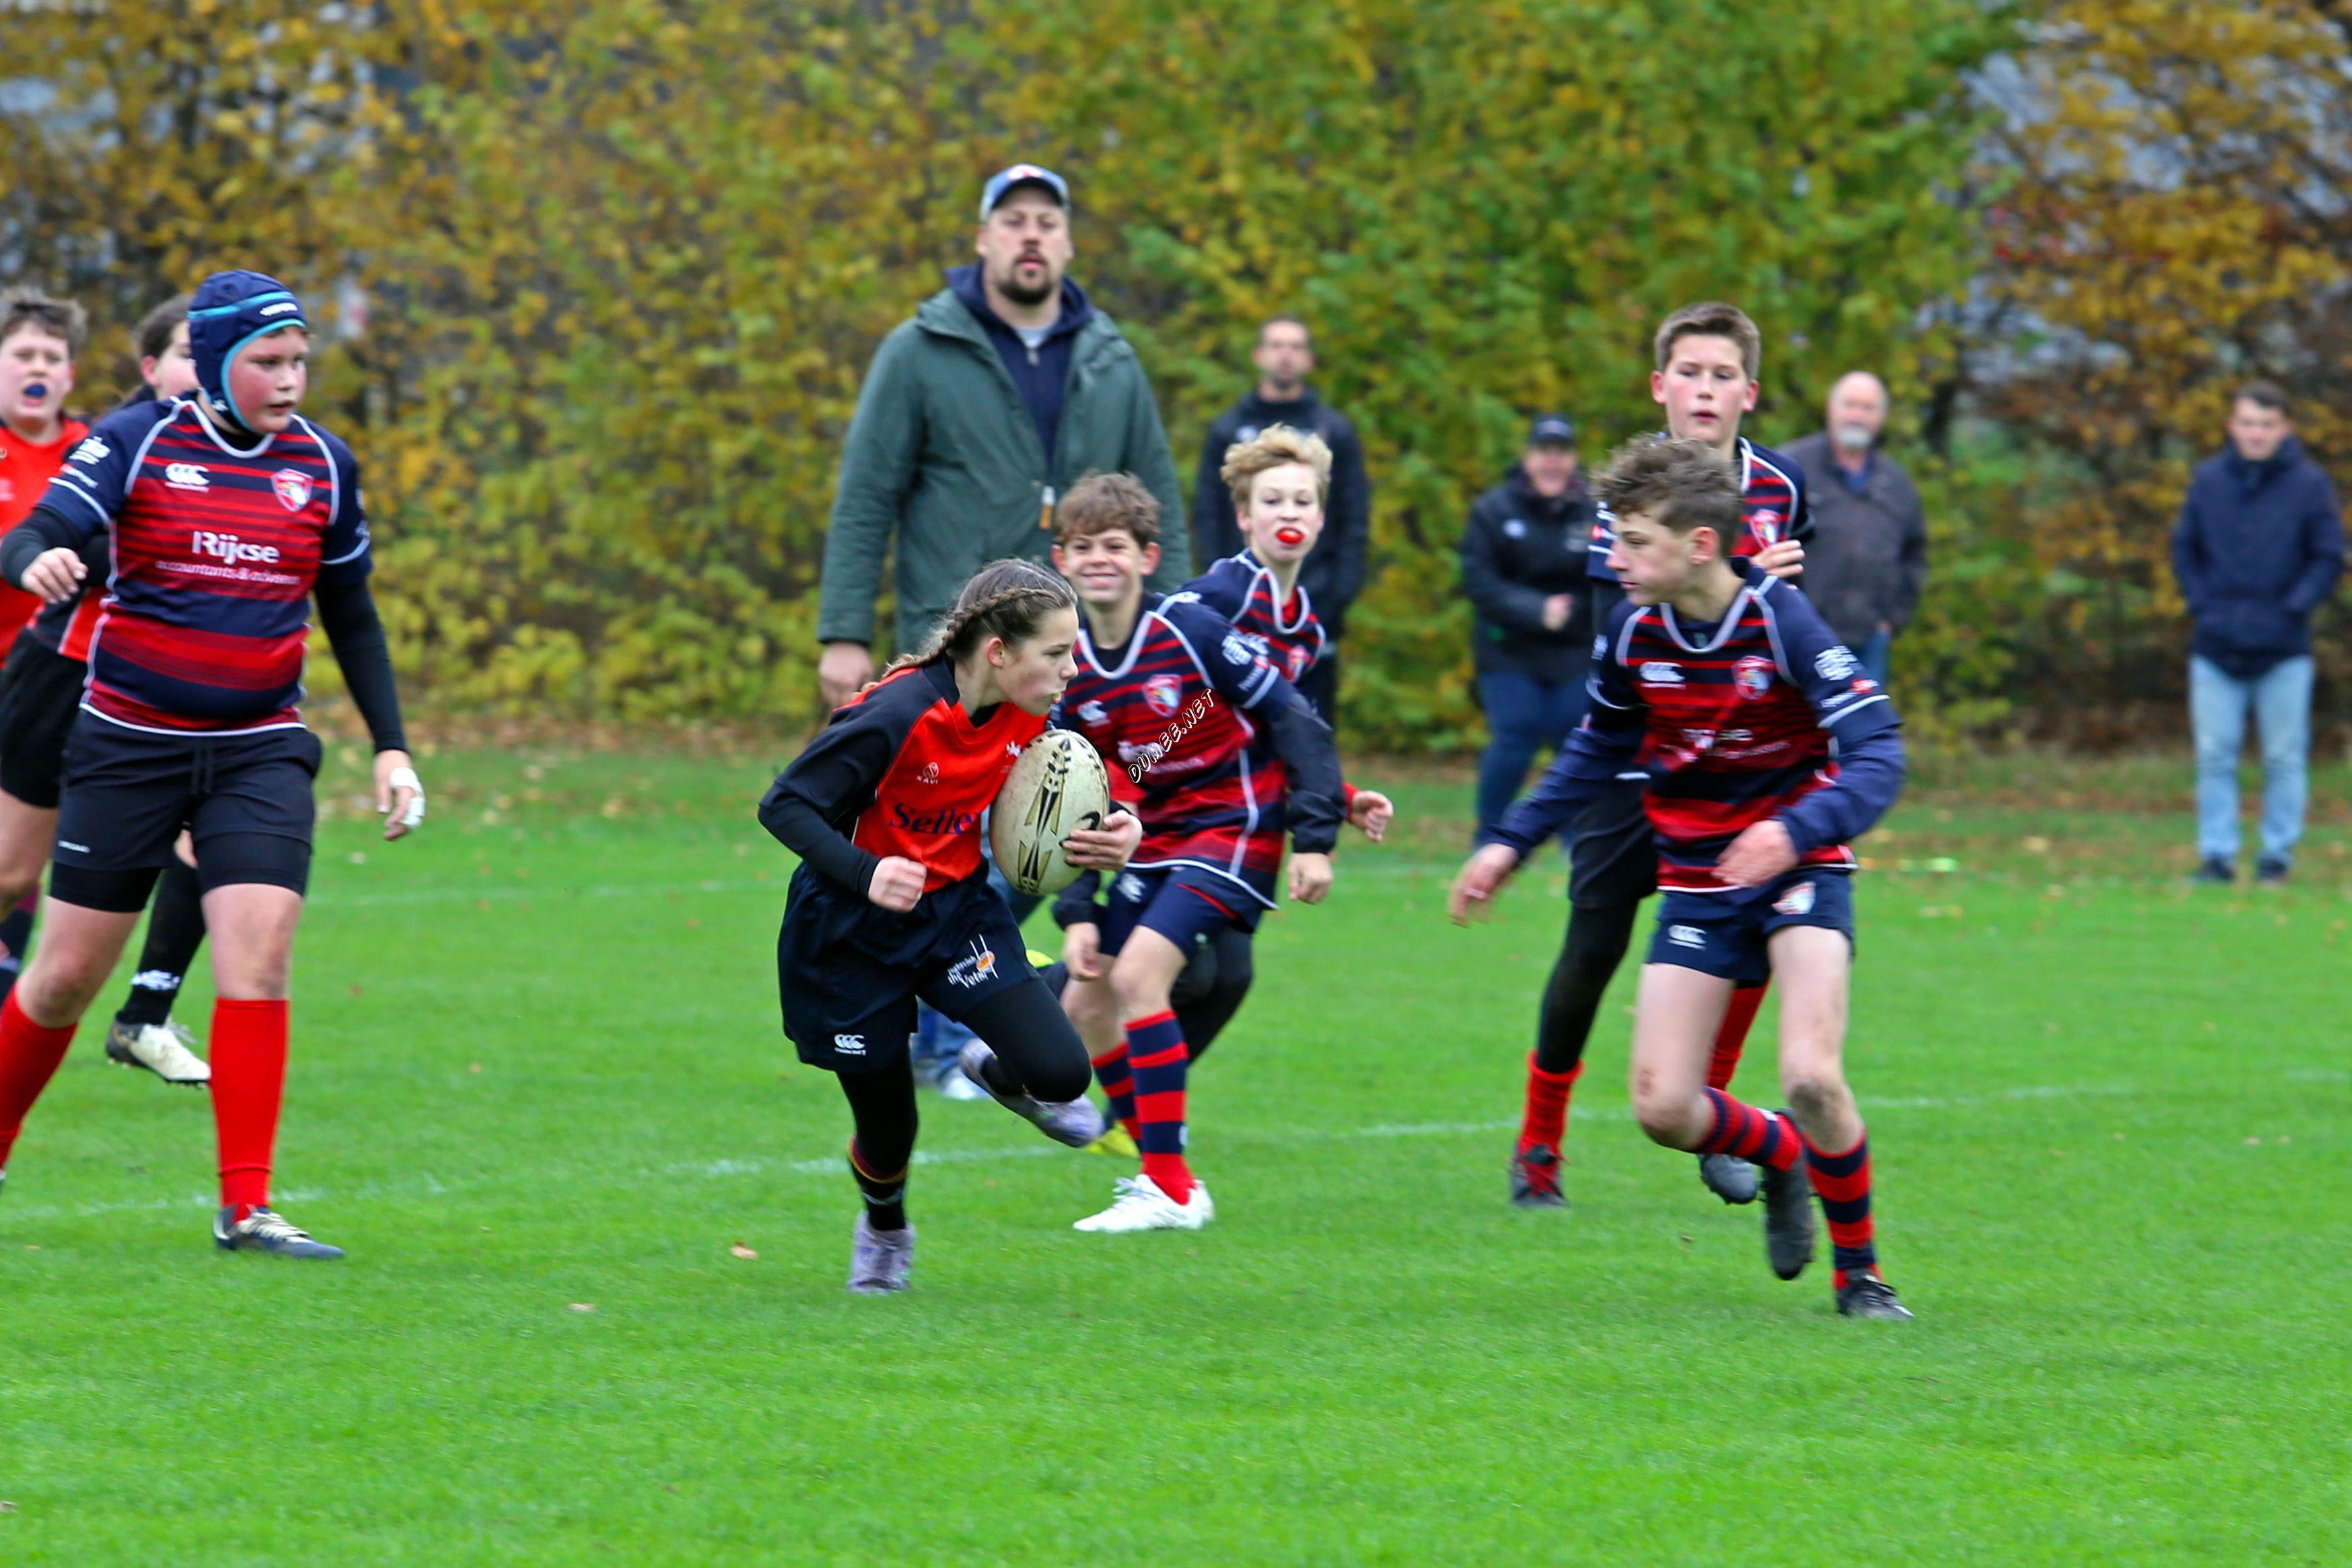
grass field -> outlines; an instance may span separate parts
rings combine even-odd
[[[1768,1276],[1753,1210],[1725,1210],[1625,1115],[1623,1010],[1607,1009],[1572,1125],[1569,1211],[1514,1211],[1502,1181],[1533,1006],[1564,913],[1555,864],[1522,878],[1492,928],[1457,932],[1442,917],[1468,790],[1432,777],[1399,788],[1409,822],[1391,850],[1348,849],[1330,904],[1267,921],[1257,995],[1193,1079],[1194,1153],[1223,1215],[1203,1234],[1091,1238],[1068,1225],[1107,1200],[1114,1163],[1053,1149],[994,1106],[926,1102],[916,1290],[877,1301],[841,1289],[854,1197],[838,1163],[847,1119],[830,1079],[795,1065],[777,1029],[772,948],[788,864],[751,818],[765,763],[593,757],[548,751],[433,758],[436,818],[417,841],[386,847],[349,807],[358,758],[340,753],[299,970],[280,1201],[352,1258],[320,1267],[216,1254],[206,1239],[211,1131],[204,1099],[105,1066],[89,1026],[18,1146],[0,1226],[0,1564],[814,1563],[2340,1563],[2352,1560],[2352,1125],[2347,1117],[2346,776],[2326,769],[2304,876],[2284,893],[2189,893],[2180,768],[1977,763],[1943,769],[1870,844],[1851,1064],[1874,1132],[1885,1260],[1919,1321],[1895,1328],[1834,1318],[1822,1260],[1794,1286]],[[1769,1045],[1740,1082],[1769,1100]]]

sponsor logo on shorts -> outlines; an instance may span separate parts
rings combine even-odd
[[[1683,672],[1676,664],[1661,659],[1643,662],[1639,672],[1641,680],[1647,684],[1664,686],[1678,686],[1684,683]]]
[[[970,951],[967,956],[950,968],[948,973],[949,983],[961,988],[975,988],[993,977],[997,957],[982,939],[972,939],[969,944]]]
[[[1789,888],[1774,903],[1773,908],[1782,914],[1800,915],[1810,913],[1814,906],[1816,895],[1815,883],[1810,879]]]
[[[1132,872],[1124,872],[1118,878],[1114,889],[1118,897],[1128,901],[1139,901],[1144,895],[1144,886],[1139,877]]]
[[[1685,924],[1676,924],[1669,927],[1667,934],[1670,943],[1676,946],[1702,950],[1706,944],[1705,932],[1702,928]]]
[[[199,465],[186,462],[172,462],[165,466],[165,484],[172,488],[194,490],[209,490],[209,476],[207,470]]]
[[[1742,700],[1756,700],[1764,698],[1770,691],[1775,669],[1770,659],[1759,656],[1748,656],[1738,660],[1734,667],[1734,684]]]
[[[272,488],[278,498],[289,511],[299,511],[310,502],[313,484],[308,475],[293,469],[280,469],[271,476]]]
[[[836,1054],[847,1056],[864,1056],[866,1051],[866,1045],[861,1034],[836,1033],[832,1041]]]
[[[1843,645],[1825,648],[1815,659],[1814,668],[1823,680],[1843,682],[1850,680],[1859,673],[1861,667],[1855,656]]]

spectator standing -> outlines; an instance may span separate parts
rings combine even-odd
[[[882,342],[867,374],[844,448],[823,563],[818,622],[820,689],[835,707],[873,678],[876,611],[886,551],[897,550],[896,647],[902,652],[919,646],[981,563],[1006,556],[1049,559],[1055,497],[1087,471],[1132,471],[1173,516],[1181,505],[1178,479],[1151,389],[1132,347],[1066,271],[1074,253],[1068,186],[1057,174],[1024,163],[992,175],[982,194],[976,263],[950,269],[944,287]],[[1181,533],[1169,541],[1150,586],[1167,592],[1192,575]]]
[[[1299,579],[1329,639],[1326,652],[1297,685],[1324,721],[1336,730],[1338,667],[1347,613],[1363,585],[1369,542],[1370,493],[1360,439],[1350,421],[1323,402],[1307,380],[1316,363],[1309,330],[1300,319],[1282,314],[1262,323],[1253,358],[1260,381],[1212,425],[1204,441],[1194,488],[1192,522],[1194,547],[1202,567],[1244,549],[1231,495],[1220,474],[1230,446],[1253,439],[1269,426],[1283,425],[1320,437],[1333,454],[1324,532],[1302,564]]]
[[[1055,497],[1088,471],[1133,472],[1171,516],[1181,504],[1178,478],[1153,395],[1138,358],[1115,324],[1066,273],[1074,254],[1069,189],[1060,175],[1033,163],[1015,163],[991,177],[981,195],[975,263],[949,269],[945,286],[883,340],[866,375],[845,444],[822,569],[818,622],[820,692],[835,708],[875,677],[876,606],[886,552],[897,553],[895,643],[901,653],[920,644],[983,563],[1013,555],[1049,562]],[[955,1066],[968,1031],[925,1006],[913,1050],[916,1070],[953,1099],[982,1098]],[[1192,574],[1181,531],[1167,542],[1150,586],[1167,592]],[[1018,919],[1035,906],[991,872]]]
[[[2272,382],[2254,382],[2234,395],[2224,450],[2196,468],[2171,542],[2175,571],[2191,616],[2190,704],[2196,753],[2200,882],[2231,883],[2240,840],[2237,770],[2250,710],[2259,730],[2264,777],[2257,879],[2270,885],[2285,881],[2305,817],[2313,671],[2309,625],[2312,613],[2333,594],[2346,565],[2346,535],[2333,483],[2294,437],[2286,394]]]
[[[1479,843],[1509,807],[1538,752],[1560,745],[1583,717],[1593,634],[1586,575],[1596,508],[1579,470],[1574,426],[1563,414],[1544,414],[1534,421],[1519,464],[1473,504],[1459,550],[1464,589],[1474,607],[1474,668],[1491,737],[1481,759],[1476,803]]]
[[[1886,684],[1892,642],[1916,613],[1927,572],[1927,539],[1920,497],[1906,470],[1877,449],[1890,406],[1885,384],[1869,372],[1856,371],[1839,378],[1828,399],[1826,429],[1787,447],[1787,456],[1802,468],[1813,515],[1814,533],[1807,547],[1801,586],[1809,601],[1877,683]]]

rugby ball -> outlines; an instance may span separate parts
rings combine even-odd
[[[1097,827],[1111,809],[1108,777],[1093,743],[1073,731],[1049,729],[1042,732],[1022,751],[995,798],[990,826],[990,844],[996,862],[1014,889],[1026,895],[1045,896],[1058,892],[1080,876],[1081,869],[1065,858],[1062,842],[1073,830]]]

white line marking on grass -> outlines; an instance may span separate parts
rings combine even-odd
[[[476,887],[454,886],[352,893],[330,892],[323,900],[325,909],[394,906],[444,902],[544,900],[568,897],[604,899],[628,898],[663,898],[772,891],[781,896],[785,890],[785,881],[772,879],[767,881],[710,880],[685,883],[564,885],[554,883],[532,887],[503,883]]]
[[[1353,1129],[1296,1128],[1279,1131],[1220,1130],[1219,1141],[1245,1145],[1331,1142],[1479,1135],[1517,1130],[1517,1119],[1496,1120],[1375,1124]],[[1864,1110],[1953,1110],[2056,1099],[2130,1097],[2147,1092],[2137,1085],[2031,1086],[1976,1095],[1864,1099]],[[776,1173],[802,1176],[838,1176],[845,1166],[843,1155],[788,1160],[757,1157],[679,1162],[644,1173],[645,1180],[715,1180]],[[11,1205],[3,1217],[27,1219],[89,1218],[125,1213],[213,1209],[215,1200],[202,1193],[173,1197],[113,1201],[75,1205],[54,1204]],[[409,1199],[462,1191],[472,1184],[422,1174],[404,1181],[365,1184],[338,1197],[328,1188],[310,1188],[279,1194],[278,1201],[289,1204]],[[922,1167],[1051,1158],[1075,1152],[1056,1144],[1038,1142],[992,1149],[918,1150],[911,1163]],[[1621,1122],[1631,1119],[1628,1110],[1573,1107],[1570,1113],[1576,1121]]]

